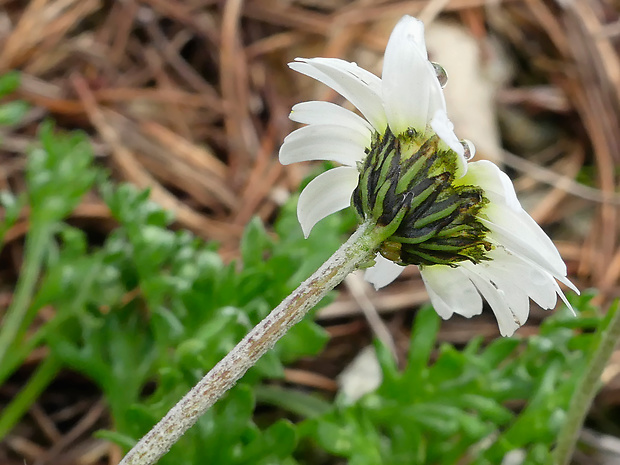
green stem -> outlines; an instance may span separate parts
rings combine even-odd
[[[20,344],[5,355],[5,358],[0,366],[0,386],[15,372],[33,350],[40,345],[48,333],[52,330],[57,327],[61,320],[57,315],[55,317],[38,328],[32,336],[25,340],[20,342]]]
[[[258,385],[253,388],[258,403],[267,404],[278,407],[303,418],[313,418],[326,413],[331,410],[333,404],[318,397],[301,391],[297,389],[289,389],[273,385]]]
[[[23,325],[37,280],[41,270],[43,259],[52,229],[50,224],[36,221],[32,221],[30,230],[27,236],[23,268],[22,268],[12,302],[7,311],[0,327],[0,366],[4,364],[8,350],[14,346],[24,329]]]
[[[6,353],[5,357],[2,364],[0,364],[0,386],[7,380],[24,361],[33,350],[44,342],[47,337],[57,331],[60,326],[70,318],[78,314],[84,307],[86,301],[90,296],[91,285],[94,279],[99,275],[100,271],[99,267],[92,266],[82,278],[82,285],[70,304],[56,308],[56,312],[53,318],[40,325],[33,333],[29,333],[28,338],[23,339],[18,335],[19,343],[12,346],[10,351]],[[29,323],[29,319],[35,316],[37,309],[31,307],[26,313],[25,321]],[[34,297],[35,301],[37,297],[35,293]]]
[[[150,432],[146,434],[126,456],[119,465],[145,465],[155,463],[198,419],[210,407],[245,374],[265,352],[274,346],[277,341],[330,291],[337,285],[351,272],[374,257],[376,251],[384,238],[380,229],[367,222],[362,225],[321,267],[286,298],[262,321],[223,359],[182,399],[168,413]]]
[[[2,411],[0,418],[0,440],[2,440],[6,435],[17,423],[54,378],[63,364],[54,356],[48,356],[37,368],[35,372],[29,379],[27,384],[11,402]]]
[[[574,392],[564,425],[559,435],[557,445],[553,453],[553,465],[569,465],[581,428],[591,404],[599,389],[601,375],[612,354],[620,335],[620,303],[608,312],[607,324],[602,324],[599,334],[597,346],[586,366],[585,370]]]

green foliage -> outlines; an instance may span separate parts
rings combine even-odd
[[[593,332],[601,319],[585,297],[580,299],[576,307],[583,309],[578,319],[559,310],[542,324],[539,334],[523,340],[512,338],[497,339],[486,346],[477,338],[460,351],[448,344],[441,344],[434,360],[432,356],[440,319],[430,307],[421,308],[414,323],[407,367],[401,371],[397,369],[389,351],[379,344],[376,348],[383,375],[383,382],[376,392],[368,394],[351,406],[337,405],[331,413],[308,420],[299,427],[302,434],[335,456],[346,457],[349,464],[498,464],[511,451],[521,449],[526,454],[526,464],[546,464],[577,380],[586,360],[585,349],[592,344]],[[518,415],[507,405],[520,408]]]
[[[99,190],[119,225],[98,249],[88,250],[84,234],[66,226],[55,245],[56,251],[34,300],[35,307],[51,305],[59,312],[41,339],[65,365],[88,376],[102,389],[111,410],[115,431],[110,437],[126,447],[141,436],[257,323],[292,290],[291,275],[308,273],[331,253],[341,239],[337,219],[324,228],[321,247],[317,247],[318,241],[306,241],[296,232],[279,241],[271,238],[260,222],[255,220],[248,226],[242,241],[242,264],[224,264],[212,244],[207,244],[185,231],[175,232],[168,230],[172,217],[148,199],[148,192],[139,192],[127,184],[116,188],[104,181]],[[271,463],[290,454],[297,440],[292,424],[280,421],[261,432],[252,421],[255,402],[252,389],[265,377],[276,378],[283,376],[283,363],[320,351],[326,340],[325,331],[308,319],[302,322],[253,368],[226,399],[205,415],[161,463],[191,463],[208,458],[210,463],[264,463]],[[304,257],[312,257],[309,265],[298,267]],[[287,227],[288,219],[283,219],[277,227]]]
[[[2,222],[0,225],[0,244],[3,243],[5,234],[10,228],[14,226],[18,218],[24,203],[24,198],[16,197],[13,193],[6,191],[0,191],[0,206],[5,214]]]
[[[40,127],[38,137],[41,145],[32,149],[29,155],[26,176],[28,182],[30,205],[37,220],[56,221],[61,219],[73,211],[83,196],[91,187],[95,179],[96,172],[92,165],[93,159],[92,148],[85,134],[76,132],[66,134],[55,132],[52,124],[47,122]]]
[[[0,104],[0,127],[5,126],[12,126],[20,123],[30,106],[25,102],[21,100],[12,100]],[[17,90],[20,84],[20,73],[13,71],[0,76],[0,98],[10,95]]]
[[[0,191],[0,206],[4,212],[2,224],[0,224],[0,244],[1,244],[7,231],[14,225],[18,218],[19,213],[25,202],[24,197],[20,198],[7,191]],[[3,127],[10,127],[19,124],[28,108],[27,102],[18,100],[11,101],[0,103],[0,130]],[[18,72],[10,72],[0,76],[0,99],[11,94],[19,87],[20,81],[20,77]],[[2,135],[0,132],[0,145],[2,142]]]
[[[318,228],[310,241],[304,240],[295,221],[294,206],[289,206],[275,228],[284,235],[279,239],[272,237],[258,220],[251,221],[242,238],[240,263],[223,264],[215,245],[206,243],[185,231],[171,231],[172,216],[148,199],[148,191],[141,192],[128,185],[112,186],[93,165],[91,146],[83,135],[58,133],[49,122],[39,130],[39,143],[30,151],[27,168],[27,201],[31,210],[31,229],[27,239],[36,238],[35,253],[27,254],[25,269],[34,270],[28,280],[18,335],[8,334],[7,363],[0,368],[0,380],[6,380],[36,347],[47,345],[52,359],[87,376],[101,388],[111,411],[115,431],[101,434],[128,448],[141,436],[207,371],[220,360],[240,339],[338,247],[345,227],[337,217]],[[298,437],[294,425],[282,419],[263,429],[254,424],[255,388],[264,378],[281,378],[284,364],[319,352],[328,338],[324,330],[309,319],[301,323],[253,368],[235,388],[192,429],[160,463],[294,463],[291,457]],[[75,208],[97,177],[99,191],[119,225],[97,249],[90,246],[84,233],[60,221]],[[6,434],[35,398],[23,395],[10,409],[11,417],[0,415],[0,434]],[[14,223],[24,202],[5,192],[0,198],[6,212],[0,231],[5,233]],[[55,317],[38,326],[28,338],[25,329],[44,305],[56,309]],[[32,378],[29,392],[41,392],[52,378]]]
[[[0,98],[11,94],[17,90],[20,84],[20,73],[16,71],[10,71],[1,76],[0,77]]]

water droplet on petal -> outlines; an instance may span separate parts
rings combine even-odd
[[[440,65],[438,63],[432,62],[436,75],[441,87],[444,88],[446,85],[448,80],[448,76],[446,70]]]
[[[467,161],[471,160],[474,156],[476,151],[475,148],[474,144],[470,141],[466,139],[464,139],[460,141],[460,142],[464,148],[464,156]]]

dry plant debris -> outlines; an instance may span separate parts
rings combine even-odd
[[[110,3],[98,0],[0,0],[0,72],[17,68],[24,73],[19,97],[34,105],[24,122],[15,132],[2,134],[0,189],[21,190],[23,185],[24,153],[40,120],[50,116],[66,129],[82,128],[90,135],[101,163],[112,170],[114,178],[152,189],[152,199],[176,213],[177,226],[221,243],[226,259],[235,258],[242,228],[255,214],[269,224],[285,197],[297,189],[308,168],[280,166],[276,155],[281,142],[294,125],[286,118],[292,104],[314,93],[311,81],[289,71],[285,64],[297,56],[338,56],[380,70],[378,63],[391,27],[403,13],[418,16],[429,22],[439,18],[460,24],[476,41],[484,64],[495,65],[492,42],[500,43],[513,67],[512,78],[497,90],[495,99],[504,147],[503,161],[514,173],[520,193],[536,220],[551,232],[580,287],[600,289],[599,304],[620,296],[620,57],[620,12],[614,0],[438,0],[385,1],[259,0],[129,0]],[[36,464],[59,463],[113,463],[119,458],[103,441],[90,439],[89,434],[107,420],[96,393],[80,393],[78,401],[57,391],[49,394],[66,407],[51,417],[35,405],[27,421],[0,448],[0,463],[9,452]],[[395,350],[403,347],[402,313],[427,299],[418,275],[413,270],[383,292],[368,294],[366,305],[389,318]],[[338,300],[319,315],[334,334],[367,341],[364,325],[360,325],[359,297],[344,291]],[[10,298],[10,280],[16,276],[29,221],[26,213],[9,233],[3,266],[2,309]],[[74,213],[73,221],[104,234],[114,223],[101,200],[91,195]],[[492,319],[464,324],[460,319],[446,322],[440,338],[461,344],[474,334],[495,335]],[[333,391],[333,377],[307,370],[288,371],[289,381]],[[616,405],[620,400],[620,361],[615,356],[601,401]],[[345,349],[330,348],[322,357],[340,357],[364,344],[345,343]],[[61,431],[57,425],[69,421],[75,426]],[[333,92],[313,96],[338,100]]]

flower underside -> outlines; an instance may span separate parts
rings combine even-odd
[[[352,204],[361,219],[374,221],[386,231],[386,239],[379,251],[383,256],[401,265],[447,265],[453,267],[466,260],[477,263],[488,259],[487,253],[492,249],[491,243],[486,240],[487,229],[478,218],[480,211],[488,202],[481,188],[469,185],[455,185],[456,152],[442,148],[441,139],[434,133],[423,135],[412,129],[397,137],[388,128],[384,134],[374,133],[370,148],[366,148],[366,156],[358,168],[360,172],[359,183],[352,196]]]
[[[443,318],[458,314],[468,317],[481,313],[486,299],[496,316],[501,334],[510,335],[528,319],[530,299],[547,310],[555,307],[558,295],[571,308],[557,281],[579,292],[568,279],[566,266],[552,241],[521,206],[509,177],[494,164],[486,160],[470,161],[476,151],[472,144],[459,140],[447,115],[443,88],[447,77],[443,68],[429,61],[424,39],[424,26],[419,20],[405,15],[396,25],[387,44],[381,78],[351,62],[333,58],[297,58],[289,67],[332,88],[357,108],[361,116],[328,102],[311,101],[298,104],[293,108],[290,119],[306,125],[286,137],[279,153],[283,164],[314,160],[329,160],[342,164],[314,178],[301,193],[298,205],[298,218],[306,238],[318,220],[351,205],[367,228],[372,228],[374,264],[366,270],[365,278],[378,289],[394,281],[407,264],[417,265],[434,307]]]

